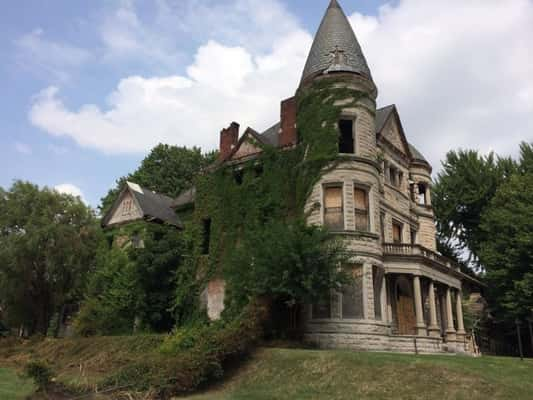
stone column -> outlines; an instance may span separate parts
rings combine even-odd
[[[430,184],[427,184],[426,189],[426,194],[425,192],[426,200],[426,204],[427,206],[431,206],[432,205],[431,198],[431,188]]]
[[[416,274],[413,278],[414,293],[415,301],[416,326],[416,332],[418,336],[427,336],[426,325],[424,321],[421,290],[420,277]]]
[[[381,309],[382,321],[386,323],[389,323],[388,316],[387,297],[388,299],[387,293],[386,276],[383,272],[382,280],[381,295],[381,299],[380,303],[381,305]]]
[[[440,329],[437,322],[437,315],[435,295],[435,290],[434,283],[431,279],[429,286],[429,297],[430,319],[430,325],[428,328],[430,336],[436,337],[440,337]]]
[[[464,337],[466,333],[464,327],[463,313],[462,306],[462,294],[461,290],[457,290],[456,295],[456,305],[457,327],[457,336],[461,336],[461,340]]]
[[[452,306],[451,293],[451,288],[447,286],[446,293],[446,315],[447,325],[446,336],[448,341],[455,341],[456,339],[456,331],[454,325]]]
[[[388,322],[391,326],[391,330],[394,329],[393,310],[393,306],[392,304],[394,296],[393,289],[393,281],[392,276],[388,275],[385,275],[386,282],[387,286],[387,316]]]

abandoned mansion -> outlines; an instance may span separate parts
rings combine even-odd
[[[206,173],[225,168],[232,171],[237,184],[241,184],[244,165],[255,165],[256,180],[268,172],[256,167],[264,152],[288,153],[297,148],[303,148],[304,157],[309,160],[327,156],[329,161],[322,166],[306,193],[302,208],[308,224],[323,225],[347,245],[354,282],[330,293],[329,300],[304,306],[302,326],[304,339],[321,347],[385,351],[453,352],[470,353],[476,348],[464,328],[462,299],[464,290],[478,287],[478,282],[461,272],[459,267],[437,252],[435,223],[431,199],[431,165],[408,139],[395,104],[377,109],[378,91],[364,55],[349,21],[336,0],[331,0],[314,40],[294,97],[281,101],[280,121],[262,133],[249,128],[239,137],[239,124],[233,123],[220,133],[219,159]],[[202,205],[206,200],[198,185],[174,199],[152,192],[130,182],[103,220],[104,226],[111,227],[142,219],[171,225],[181,229],[184,216],[194,214],[205,235],[202,256],[212,257],[217,246],[222,243],[219,217]],[[202,300],[210,318],[218,319],[224,307],[226,283],[223,273],[213,273],[205,283]],[[222,209],[229,205],[220,203],[216,208]]]

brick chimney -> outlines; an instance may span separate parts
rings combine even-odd
[[[223,161],[226,160],[238,142],[239,132],[240,125],[236,122],[232,122],[228,128],[221,130],[220,135],[219,161]]]
[[[281,117],[280,115],[281,123],[281,128],[280,132],[279,143],[280,147],[282,147],[297,144],[298,140],[297,134],[296,119],[296,98],[292,97],[281,102]]]

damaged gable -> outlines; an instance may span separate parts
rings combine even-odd
[[[383,139],[390,144],[397,150],[404,154],[407,157],[412,158],[411,151],[404,132],[398,112],[395,105],[391,105],[378,110],[377,109],[376,122],[376,133],[379,139]]]
[[[237,144],[233,152],[230,157],[231,160],[237,160],[252,155],[262,152],[261,144],[264,144],[262,139],[258,133],[251,128],[247,128],[247,129]]]

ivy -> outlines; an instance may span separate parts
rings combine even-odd
[[[343,159],[338,157],[338,129],[337,124],[343,108],[354,106],[363,98],[373,101],[366,93],[347,87],[338,80],[328,78],[317,81],[309,87],[301,89],[297,94],[297,123],[300,143],[292,148],[282,150],[262,144],[262,152],[257,158],[235,166],[223,165],[196,178],[196,194],[195,209],[191,225],[191,249],[189,287],[200,278],[197,288],[203,287],[214,276],[223,275],[228,285],[228,296],[242,299],[242,285],[231,284],[239,279],[238,272],[232,267],[242,250],[243,243],[249,243],[249,238],[263,232],[265,238],[272,237],[265,230],[282,224],[298,226],[299,222],[305,220],[305,204],[314,186],[323,174]],[[207,218],[211,220],[211,238],[208,256],[202,254],[202,225]],[[181,297],[177,302],[177,307],[181,309],[184,302],[191,303],[191,297]],[[234,179],[238,168],[239,179]],[[233,304],[230,297],[226,304]],[[269,242],[262,245],[269,246]]]

